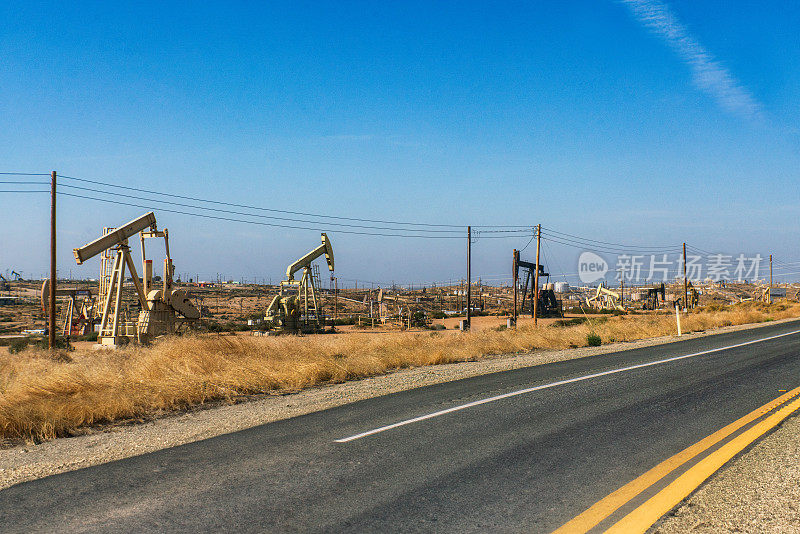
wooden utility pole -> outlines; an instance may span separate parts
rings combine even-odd
[[[513,254],[512,272],[513,284],[513,324],[515,327],[517,323],[518,305],[518,265],[520,253],[517,249],[514,249]]]
[[[689,306],[688,297],[688,288],[687,267],[686,244],[684,241],[683,246],[683,263],[684,285],[684,308],[688,310]]]
[[[471,226],[468,226],[467,231],[468,246],[467,249],[467,303],[466,322],[466,326],[468,329],[471,325]]]
[[[49,336],[48,345],[50,350],[54,350],[56,337],[56,306],[55,302],[57,278],[56,249],[56,187],[57,175],[56,171],[52,171],[51,176],[51,219],[50,260],[50,276],[49,299]]]
[[[536,326],[538,321],[538,307],[539,285],[540,259],[540,252],[541,224],[538,224],[536,232],[537,243],[536,256],[536,268],[534,278],[533,308],[534,327]]]
[[[771,253],[769,257],[770,277],[769,289],[768,300],[768,304],[772,304],[772,292],[773,282],[772,261],[772,255]]]

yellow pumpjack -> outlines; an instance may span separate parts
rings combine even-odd
[[[332,245],[326,234],[322,232],[320,245],[288,266],[286,272],[287,279],[280,283],[279,294],[274,297],[265,313],[265,320],[273,332],[304,333],[323,331],[325,326],[321,300],[318,294],[312,267],[313,261],[324,255],[330,272],[334,271],[334,259]],[[294,275],[302,269],[302,275],[298,281]]]

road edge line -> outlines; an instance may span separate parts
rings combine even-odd
[[[605,497],[554,531],[553,534],[581,533],[586,532],[594,527],[642,492],[680,467],[745,426],[800,395],[800,386],[765,404],[667,459]]]
[[[670,484],[608,529],[606,532],[615,533],[645,532],[657,521],[697,489],[701,484],[742,451],[794,413],[800,409],[800,399],[797,399],[744,432],[701,460]]]

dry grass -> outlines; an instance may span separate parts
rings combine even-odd
[[[17,354],[0,356],[0,438],[44,440],[69,434],[84,426],[152,415],[217,400],[234,400],[241,395],[290,392],[321,384],[372,376],[401,368],[474,360],[488,355],[585,346],[590,332],[600,335],[604,343],[675,334],[674,314],[659,315],[610,317],[587,324],[454,334],[425,333],[400,335],[375,335],[354,333],[346,335],[299,337],[187,337],[167,339],[150,347],[130,347],[114,351],[85,350],[51,355],[45,351],[30,349]],[[682,319],[684,331],[698,331],[716,327],[800,316],[800,304],[779,304],[769,307],[751,303],[722,309],[700,310]]]

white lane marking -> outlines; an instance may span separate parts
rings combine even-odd
[[[661,364],[740,347],[800,333],[800,329],[790,332],[732,345],[665,359],[587,375],[523,389],[495,396],[482,399],[402,421],[370,430],[347,437],[333,440],[338,443],[345,443],[396,428],[433,418],[472,407],[520,395],[549,388],[618,373]]]

